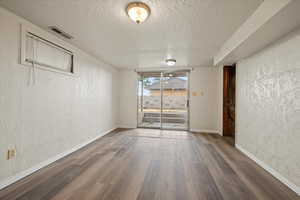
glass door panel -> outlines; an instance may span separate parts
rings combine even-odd
[[[189,101],[188,78],[188,72],[173,72],[171,73],[164,73],[161,80],[162,82],[162,111],[161,115],[162,129],[188,130],[189,109],[188,108]]]
[[[161,73],[159,72],[157,73],[148,73],[140,74],[138,88],[138,127],[145,128],[161,128],[161,80]]]
[[[166,73],[158,72],[147,72],[139,74],[138,91],[138,127],[145,128],[157,128],[164,129],[185,130],[189,130],[189,72],[183,71],[185,72],[170,72]]]

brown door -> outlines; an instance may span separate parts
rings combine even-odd
[[[236,75],[236,66],[234,65],[232,66],[224,66],[223,75],[223,126],[223,135],[226,136],[230,136],[234,137],[235,135],[235,89],[236,83],[235,79]]]

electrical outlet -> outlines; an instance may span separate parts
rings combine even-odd
[[[7,160],[9,160],[16,156],[16,149],[8,149],[7,154]]]

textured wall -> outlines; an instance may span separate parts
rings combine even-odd
[[[36,165],[41,162],[46,160],[68,150],[77,145],[89,140],[106,131],[115,127],[118,119],[118,72],[109,66],[98,61],[74,47],[75,57],[75,68],[77,72],[77,76],[69,76],[57,73],[41,70],[36,70],[36,85],[28,84],[30,68],[19,64],[20,30],[20,23],[30,24],[20,18],[0,8],[0,25],[1,29],[0,34],[0,181]],[[17,155],[14,159],[6,161],[6,150],[11,147],[16,147]]]
[[[237,72],[237,144],[252,154],[278,172],[290,181],[300,187],[300,87],[300,31],[291,34],[274,45],[238,63]]]
[[[219,101],[218,100],[219,91],[218,68],[210,67],[200,67],[195,69],[191,72],[190,79],[190,89],[191,93],[190,98],[190,120],[191,118],[190,125],[191,129],[198,130],[208,130],[218,132],[219,130],[218,118],[219,114],[218,105]],[[196,92],[196,96],[193,95],[194,92]]]
[[[120,93],[120,114],[119,123],[120,127],[128,127],[133,128],[137,126],[137,82],[138,80],[137,73],[132,70],[120,70],[120,77],[119,81]]]

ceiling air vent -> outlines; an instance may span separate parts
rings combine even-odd
[[[69,34],[54,26],[49,26],[49,29],[56,33],[57,34],[67,39],[74,39],[72,38],[74,37]]]

